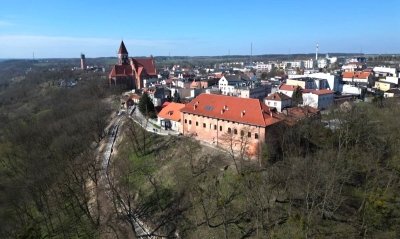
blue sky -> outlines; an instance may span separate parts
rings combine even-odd
[[[124,0],[13,0],[0,2],[0,58],[30,58],[34,51],[36,57],[42,58],[53,57],[78,57],[82,51],[89,57],[114,56],[122,38],[126,44],[130,55],[183,55],[187,56],[208,55],[250,54],[250,44],[253,43],[253,54],[308,53],[315,51],[315,43],[319,43],[321,52],[353,52],[376,53],[400,53],[400,0],[338,0],[332,1],[318,0],[224,0],[181,1],[175,0],[154,0],[150,1]]]

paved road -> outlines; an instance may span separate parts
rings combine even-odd
[[[149,132],[155,133],[161,135],[177,135],[180,133],[175,131],[170,130],[166,130],[162,128],[161,129],[154,126],[154,124],[158,124],[152,120],[147,120],[140,112],[135,105],[132,112],[133,113],[129,113],[129,117],[144,128]]]

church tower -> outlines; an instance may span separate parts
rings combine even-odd
[[[121,43],[118,53],[118,64],[122,65],[126,65],[129,64],[128,53],[128,52],[123,41],[121,41]]]

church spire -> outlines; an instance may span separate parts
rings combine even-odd
[[[123,41],[121,41],[120,47],[118,53],[118,62],[120,65],[123,64],[129,64],[128,57],[128,52]]]
[[[123,41],[121,41],[120,47],[118,53],[119,54],[128,54],[128,52]]]

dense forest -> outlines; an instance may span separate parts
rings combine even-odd
[[[118,159],[115,160],[115,170],[118,174],[116,188],[116,198],[124,197],[132,207],[126,213],[138,215],[152,223],[155,235],[162,235],[174,238],[177,234],[182,238],[398,238],[400,234],[400,200],[398,192],[400,188],[400,154],[398,146],[400,140],[398,119],[400,115],[399,102],[389,100],[373,104],[357,104],[350,108],[335,110],[322,118],[335,122],[336,128],[332,130],[319,120],[306,120],[292,127],[281,126],[275,129],[274,136],[264,147],[261,162],[248,161],[246,157],[225,153],[212,153],[196,142],[181,138],[174,138],[160,141],[160,136],[146,135],[136,126],[130,126],[126,132],[128,140],[121,147]],[[139,137],[147,137],[148,145],[134,139]]]
[[[0,82],[0,238],[128,238],[135,233],[135,222],[140,219],[148,225],[152,234],[169,238],[400,238],[400,148],[400,108],[398,99],[384,99],[333,109],[319,119],[304,120],[293,126],[281,125],[271,130],[269,140],[265,143],[259,160],[249,160],[246,155],[210,148],[192,139],[180,136],[160,136],[148,132],[126,117],[121,127],[110,170],[106,199],[99,197],[96,188],[101,184],[100,177],[101,166],[96,158],[99,143],[105,136],[108,123],[118,101],[119,91],[108,88],[102,73],[86,72],[72,72],[67,66],[54,71],[53,66],[29,62],[6,62],[0,62],[1,77]],[[60,79],[77,79],[76,87],[59,87]]]
[[[0,63],[0,119],[0,238],[96,238],[96,219],[91,216],[88,210],[85,188],[86,179],[95,173],[94,166],[93,148],[104,136],[104,129],[108,121],[112,107],[113,92],[106,88],[106,81],[98,74],[91,72],[72,72],[69,64],[55,63],[44,63],[29,61],[5,61]],[[77,80],[76,87],[60,87],[60,80]]]

